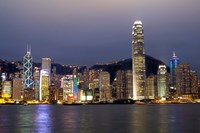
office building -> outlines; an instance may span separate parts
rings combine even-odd
[[[61,80],[61,87],[63,91],[63,95],[61,96],[63,96],[63,100],[68,101],[68,97],[69,95],[73,95],[73,88],[74,84],[73,79],[73,75],[66,75],[62,77]]]
[[[48,90],[50,82],[49,84],[49,73],[47,71],[43,70],[41,70],[40,73],[40,84],[39,97],[40,97],[39,100],[43,100],[44,101],[49,99],[49,90]]]
[[[40,96],[39,100],[48,100],[49,98],[49,90],[48,90],[51,80],[51,59],[49,58],[42,58],[42,69],[40,71],[40,83],[39,98]]]
[[[161,97],[166,97],[167,95],[168,89],[167,74],[166,65],[159,65],[158,73],[157,76],[158,90],[158,96]]]
[[[110,74],[108,72],[102,71],[101,70],[99,77],[100,77],[99,82],[100,97],[100,101],[107,102],[105,101],[110,101],[112,99],[111,96],[110,81]]]
[[[11,81],[3,81],[2,86],[2,98],[11,98],[12,94],[12,90]]]
[[[13,85],[12,98],[13,100],[20,101],[22,97],[21,98],[22,94],[22,90],[23,86],[22,82],[23,82],[22,78],[16,77],[13,79]]]
[[[176,69],[176,92],[178,96],[181,96],[185,94],[191,94],[190,83],[190,68],[189,64],[179,64]]]
[[[34,82],[34,88],[35,96],[35,100],[39,100],[39,96],[40,84],[40,73],[39,68],[35,67],[34,70],[33,76]]]
[[[33,80],[33,61],[31,53],[31,50],[28,46],[27,48],[27,52],[25,56],[23,58],[23,88],[25,89],[29,88],[33,88],[34,83]]]
[[[74,100],[77,101],[78,99],[78,78],[76,70],[76,67],[73,71],[73,92]]]
[[[146,77],[145,68],[145,58],[144,41],[144,37],[143,26],[141,21],[135,21],[133,25],[132,34],[132,64],[133,82],[133,96],[132,96],[134,100],[138,100],[146,98],[145,97],[145,81]]]
[[[132,71],[128,70],[129,71],[122,71],[120,70],[116,72],[116,76],[114,80],[113,86],[112,87],[117,91],[113,93],[116,93],[116,96],[112,96],[115,97],[115,99],[127,99],[131,98],[133,92],[132,91]]]
[[[170,89],[172,89],[176,90],[176,79],[175,70],[176,68],[179,64],[179,59],[176,55],[174,50],[173,55],[171,60],[170,58]]]
[[[158,96],[157,83],[157,79],[156,75],[151,74],[151,75],[146,78],[147,96],[148,99],[156,99],[154,98]]]
[[[48,74],[49,80],[49,84],[51,80],[51,59],[49,58],[42,58],[42,70],[47,72]]]

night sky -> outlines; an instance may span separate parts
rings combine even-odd
[[[27,44],[31,45],[33,58],[35,62],[41,62],[41,57],[50,57],[55,62],[63,64],[80,65],[86,65],[90,66],[98,62],[101,63],[106,63],[131,57],[132,35],[132,25],[135,20],[140,20],[143,22],[145,38],[145,48],[146,54],[150,55],[163,61],[168,64],[174,50],[176,51],[181,63],[189,63],[192,69],[196,70],[200,73],[200,63],[199,59],[200,53],[200,0],[14,0],[0,0],[0,58],[11,60],[21,60],[25,53]]]

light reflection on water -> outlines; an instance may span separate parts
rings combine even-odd
[[[149,133],[186,132],[200,132],[200,104],[190,104],[188,105],[96,105],[74,106],[50,105],[38,105],[20,106],[6,105],[0,106],[0,132],[37,132],[41,133],[62,132],[70,132],[75,133],[79,132],[84,133],[109,133],[113,132],[126,133],[132,132],[139,133]]]

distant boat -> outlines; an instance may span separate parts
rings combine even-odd
[[[24,106],[27,106],[28,104],[29,103],[24,103]]]
[[[148,103],[140,101],[136,101],[135,104],[138,105],[146,105]]]

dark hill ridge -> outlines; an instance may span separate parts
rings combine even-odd
[[[114,79],[117,71],[120,70],[132,70],[132,59],[130,58],[128,59],[127,59],[119,61],[113,63],[105,64],[98,64],[94,65],[89,68],[90,70],[93,69],[97,70],[101,69],[110,73],[111,79],[111,84]],[[146,55],[145,60],[146,58],[146,75],[148,76],[151,74],[157,75],[158,66],[162,64],[166,64],[161,61],[150,56]],[[8,74],[12,73],[19,72],[21,68],[17,67],[17,64],[21,64],[23,63],[19,61],[14,63],[4,60],[0,59],[0,62],[1,72],[7,72]],[[52,68],[55,67],[56,67],[57,74],[64,75],[68,74],[72,74],[74,68],[69,66],[65,66],[60,64],[52,63]],[[86,66],[81,66],[77,71],[81,73],[82,73]],[[41,67],[41,63],[34,63],[34,67],[36,66],[40,68]],[[169,73],[169,67],[167,67],[168,71]]]
[[[111,79],[111,83],[112,83],[116,75],[116,72],[119,70],[132,70],[132,59],[130,58],[128,59],[127,59],[113,63],[109,64],[100,64],[92,65],[94,66],[90,67],[90,70],[93,69],[97,70],[102,69],[104,71],[108,71],[110,74]],[[165,63],[148,55],[145,56],[146,66],[146,73],[147,77],[151,74],[157,75],[158,67],[160,65],[166,65]],[[169,73],[169,68],[167,65],[167,69]]]

